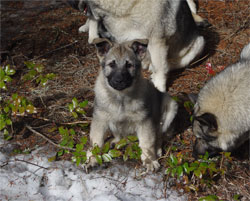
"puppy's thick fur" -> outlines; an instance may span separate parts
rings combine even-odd
[[[167,132],[170,125],[177,112],[177,103],[166,93],[162,93],[157,90],[151,82],[141,76],[141,60],[144,56],[146,51],[146,45],[137,41],[118,44],[114,44],[104,39],[99,39],[95,41],[98,52],[98,56],[100,60],[102,68],[96,81],[95,88],[95,98],[93,118],[91,126],[90,135],[91,144],[93,147],[96,143],[100,147],[104,145],[105,135],[108,130],[112,132],[114,138],[113,142],[118,142],[121,138],[131,134],[136,134],[139,140],[139,145],[142,150],[141,160],[148,170],[156,170],[160,167],[156,157],[161,155],[162,134]],[[91,166],[95,165],[96,161],[93,159],[89,161]]]
[[[187,66],[198,55],[202,52],[205,43],[204,38],[200,36],[189,7],[186,1],[180,0],[159,0],[155,1],[143,0],[94,0],[90,1],[84,0],[80,0],[80,4],[74,3],[77,5],[83,5],[87,4],[92,14],[94,20],[99,21],[103,24],[106,30],[115,41],[119,43],[136,39],[148,39],[149,41],[148,51],[151,58],[151,62],[143,62],[148,63],[152,72],[152,80],[157,89],[165,93],[166,87],[167,74],[170,70]],[[91,40],[99,34],[95,30],[92,35],[90,35]],[[92,26],[96,29],[97,23]],[[90,25],[93,23],[89,21]]]
[[[211,155],[219,151],[231,151],[239,146],[244,142],[249,139],[250,127],[250,52],[250,44],[247,44],[242,51],[240,60],[235,64],[229,66],[223,71],[209,81],[200,92],[194,109],[194,114],[193,131],[197,138],[194,148],[194,155],[204,154],[207,150]]]

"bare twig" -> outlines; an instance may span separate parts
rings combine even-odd
[[[74,148],[72,148],[60,145],[55,143],[47,137],[44,135],[35,130],[31,127],[29,125],[25,125],[27,126],[25,127],[33,133],[43,138],[50,143],[55,146],[59,148],[71,151],[76,151],[76,149]]]
[[[79,42],[77,40],[71,43],[58,48],[48,52],[42,55],[38,56],[35,58],[28,60],[31,61],[32,61],[40,58],[46,56],[59,50],[61,50],[71,46]]]
[[[48,170],[49,168],[41,166],[31,162],[19,159],[15,158],[14,160],[10,160],[6,162],[2,165],[0,166],[1,168],[7,165],[11,162],[17,162],[15,161],[22,162],[32,165],[36,166],[40,168],[42,168]]]

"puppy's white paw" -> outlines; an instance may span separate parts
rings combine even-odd
[[[162,148],[158,148],[157,151],[157,156],[160,157],[162,156]]]
[[[166,92],[166,78],[164,73],[153,73],[151,76],[152,82],[153,82],[155,87],[160,91],[162,92]]]
[[[87,154],[87,159],[85,163],[86,163],[85,168],[87,169],[91,167],[94,167],[98,165],[98,163],[95,157],[96,156],[93,156],[92,152],[89,150],[88,149],[86,156]]]
[[[147,161],[143,161],[143,165],[146,167],[146,171],[148,172],[152,171],[151,172],[159,170],[160,166],[159,162],[156,160],[152,161],[148,162],[150,161],[145,162]]]
[[[80,27],[78,31],[80,32],[78,33],[88,32],[89,30],[89,25],[88,24],[84,24],[84,25]]]

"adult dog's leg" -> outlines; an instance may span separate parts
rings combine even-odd
[[[149,50],[151,58],[152,66],[152,76],[151,74],[152,81],[157,89],[162,92],[165,92],[166,90],[166,83],[168,70],[167,56],[169,47],[166,44],[166,43],[165,39],[152,38],[149,42],[148,50]]]

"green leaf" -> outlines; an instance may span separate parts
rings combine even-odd
[[[35,70],[40,73],[43,71],[44,67],[40,64],[39,64],[35,66]]]
[[[112,161],[112,157],[108,154],[106,153],[102,155],[102,158],[104,162],[108,162]]]
[[[84,146],[83,144],[76,144],[76,152],[81,152],[83,150]]]
[[[95,155],[100,154],[101,150],[100,149],[96,144],[92,150],[92,154]]]
[[[127,137],[130,142],[135,142],[139,139],[135,136],[129,136]]]
[[[1,119],[0,120],[0,130],[1,130],[6,127],[6,123],[5,120]]]
[[[197,170],[194,170],[194,175],[198,178],[202,178],[202,174],[200,170],[199,169],[195,169]]]
[[[76,134],[74,129],[71,128],[69,131],[71,135],[75,135]]]
[[[81,162],[81,158],[79,157],[77,157],[76,160],[76,165],[79,166]]]
[[[183,168],[186,173],[189,174],[189,166],[187,162],[186,161],[183,165]]]
[[[170,158],[173,165],[177,166],[178,162],[178,159],[172,154],[170,154]]]
[[[25,113],[25,108],[23,107],[19,107],[18,110],[21,115],[24,115]]]
[[[28,114],[32,114],[36,111],[35,110],[34,106],[29,104],[28,106],[27,104],[26,111]]]
[[[8,75],[13,75],[17,72],[13,69],[7,69],[9,70],[5,73]]]
[[[99,165],[102,165],[102,161],[103,163],[102,158],[100,155],[96,155],[95,157]]]
[[[122,153],[118,150],[112,149],[113,150],[109,150],[108,154],[113,158],[115,158],[121,156]]]
[[[74,110],[78,105],[78,101],[75,97],[72,99],[73,106]]]
[[[85,112],[82,108],[78,107],[76,108],[76,112],[77,112],[81,114],[85,114]]]
[[[56,76],[54,73],[48,73],[47,75],[46,73],[46,78],[50,80],[54,79]]]
[[[59,133],[63,135],[65,135],[67,133],[66,129],[62,128],[64,127],[59,127]]]
[[[13,93],[15,94],[12,94],[12,99],[15,100],[18,98],[18,94],[17,93]]]
[[[0,81],[0,87],[1,89],[5,89],[6,91],[7,88],[4,82],[5,81]]]
[[[166,175],[167,173],[167,175],[171,173],[171,168],[167,168],[165,172]]]
[[[116,149],[120,149],[127,145],[127,140],[125,139],[121,139],[115,146]]]
[[[47,161],[52,162],[56,160],[56,156],[53,156],[47,159],[49,160]]]
[[[64,150],[61,150],[57,152],[58,157],[59,156],[62,156],[64,154]]]
[[[35,66],[36,65],[32,62],[27,61],[23,63],[30,69],[33,69]]]
[[[69,104],[68,107],[69,107],[69,111],[72,112],[73,112],[74,109],[73,104]]]
[[[183,170],[182,166],[178,166],[177,169],[177,175],[178,177],[183,176]]]
[[[107,153],[109,151],[110,147],[110,142],[106,142],[103,147],[102,149],[102,153]]]
[[[84,146],[87,142],[87,137],[85,136],[84,136],[81,138],[81,142]]]
[[[6,124],[8,125],[12,125],[12,121],[10,119],[6,119]]]
[[[7,82],[11,82],[12,80],[12,78],[11,77],[6,75],[3,80],[3,81]]]
[[[86,100],[84,101],[80,103],[79,102],[79,107],[83,108],[87,106],[88,105],[88,101]]]
[[[78,114],[75,112],[73,112],[71,113],[74,118],[78,118]]]
[[[5,107],[4,108],[4,112],[7,113],[8,113],[10,108],[7,106]]]
[[[215,195],[208,195],[208,196],[200,198],[199,197],[199,201],[215,201],[219,200],[217,196]]]
[[[240,199],[242,196],[238,194],[235,194],[233,197],[234,200],[236,201],[240,201]],[[230,153],[230,154],[232,153],[228,152],[226,153]],[[229,156],[230,156],[230,155],[229,154]]]
[[[1,66],[0,71],[0,81],[2,81],[4,79],[5,75],[5,73],[3,69],[2,68]]]

